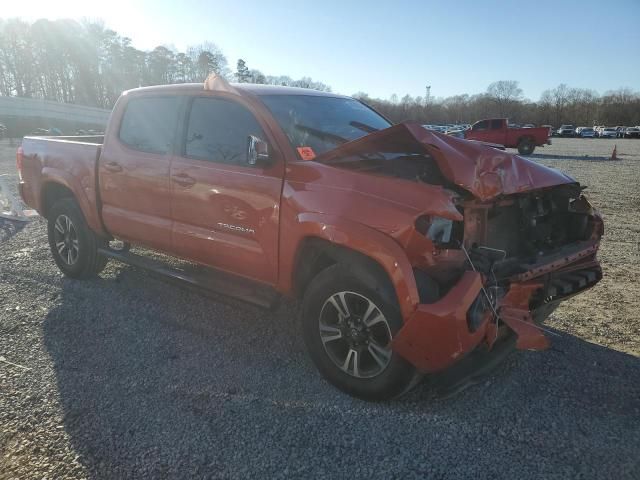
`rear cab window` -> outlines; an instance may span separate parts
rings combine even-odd
[[[163,154],[171,152],[180,108],[181,97],[176,96],[165,96],[161,97],[149,97],[133,98],[127,103],[120,126],[119,135],[120,141],[133,149],[145,152]]]

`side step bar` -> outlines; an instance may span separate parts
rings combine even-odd
[[[277,306],[280,299],[280,294],[270,287],[261,285],[241,277],[202,266],[186,262],[181,262],[181,268],[174,267],[160,260],[146,256],[128,252],[122,252],[106,248],[100,248],[99,253],[107,257],[132,266],[141,268],[152,272],[172,281],[202,290],[206,293],[212,293],[240,300],[267,309],[273,309]]]

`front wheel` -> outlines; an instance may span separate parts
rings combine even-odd
[[[311,282],[305,293],[302,308],[302,326],[304,340],[310,355],[321,374],[336,387],[352,395],[368,400],[382,400],[395,397],[409,390],[419,378],[411,365],[391,349],[391,340],[403,324],[394,292],[383,292],[378,288],[370,287],[348,268],[342,265],[334,265],[322,271]]]
[[[67,276],[80,279],[89,278],[94,276],[104,269],[108,259],[98,253],[98,248],[106,243],[89,228],[79,207],[73,198],[63,198],[53,205],[48,216],[48,238],[53,258],[60,270]]]
[[[521,140],[520,141],[517,146],[518,152],[522,155],[528,155],[532,154],[535,148],[535,145],[531,139],[526,138]]]

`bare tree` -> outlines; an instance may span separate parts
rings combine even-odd
[[[523,98],[523,91],[519,86],[519,82],[514,80],[500,80],[489,85],[486,94],[497,105],[499,117],[505,117],[512,113],[514,108]]]

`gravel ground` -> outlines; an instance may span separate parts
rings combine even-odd
[[[423,386],[396,402],[369,404],[341,394],[320,379],[304,351],[292,304],[271,312],[216,301],[176,287],[135,268],[111,263],[97,280],[79,282],[62,278],[49,255],[43,221],[36,220],[21,230],[0,226],[0,301],[0,478],[439,478],[640,478],[640,284],[639,219],[640,141],[616,141],[621,162],[601,161],[610,154],[614,141],[560,139],[532,156],[541,162],[565,170],[587,184],[592,198],[605,214],[606,236],[601,255],[606,275],[601,283],[588,293],[566,302],[548,322],[557,333],[549,352],[517,352],[487,380],[448,399],[432,398]],[[0,173],[14,173],[14,149],[0,145]]]

